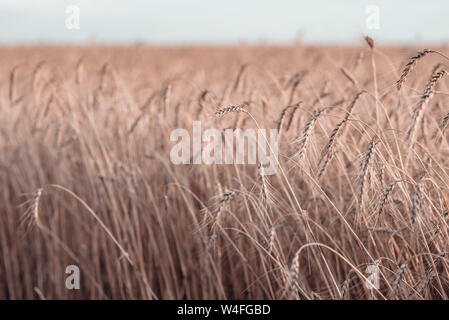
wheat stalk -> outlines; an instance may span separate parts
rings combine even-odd
[[[240,87],[241,81],[245,74],[248,66],[247,64],[243,64],[240,69],[237,76],[234,84],[232,92],[233,91],[237,91]]]
[[[322,155],[318,163],[319,165],[325,157],[326,157],[333,147],[335,141],[338,133],[343,130],[345,124],[348,120],[355,105],[355,104],[361,95],[367,91],[363,90],[356,94],[348,107],[346,111],[345,117],[335,126],[326,145],[323,150]],[[327,159],[329,160],[329,156]]]
[[[221,117],[227,114],[237,112],[242,112],[247,113],[247,110],[245,110],[243,105],[235,105],[237,106],[232,106],[220,109],[214,113],[214,116],[217,117]]]
[[[393,294],[395,293],[399,285],[399,283],[407,267],[410,260],[408,260],[402,264],[396,272],[395,275],[395,279],[393,282],[392,286],[392,290]]]
[[[15,74],[17,70],[18,66],[14,66],[10,73],[9,82],[9,98],[11,105],[13,105],[15,101],[14,100],[14,88],[15,78]]]
[[[378,213],[379,215],[381,214],[385,203],[388,196],[392,190],[395,184],[396,184],[402,181],[403,180],[396,180],[392,182],[384,189],[381,198],[379,205]]]
[[[317,177],[318,177],[319,180],[321,177],[325,172],[330,161],[333,157],[335,152],[333,149],[333,147],[330,147],[326,154],[325,160],[322,165]]]
[[[408,75],[418,61],[429,53],[434,53],[435,51],[433,50],[425,49],[421,51],[419,51],[414,57],[413,55],[405,66],[401,74],[400,78],[396,83],[397,90],[400,90]]]
[[[365,40],[369,46],[371,50],[373,50],[375,46],[375,42],[374,41],[371,37],[367,36],[364,37]]]
[[[105,89],[106,85],[106,83],[107,73],[110,68],[108,63],[106,62],[105,62],[102,67],[100,73],[100,81],[98,89],[99,91],[103,91]]]
[[[294,105],[292,111],[290,113],[289,120],[287,122],[286,127],[286,131],[288,131],[289,130],[293,120],[295,114],[301,103],[302,102],[298,102],[298,103]]]
[[[353,72],[360,66],[361,62],[364,57],[364,52],[362,51],[358,53],[355,59],[354,64],[352,68],[352,72]]]
[[[343,67],[341,67],[340,70],[345,77],[352,83],[352,85],[356,86],[357,84],[357,82],[351,74]]]
[[[274,122],[277,124],[277,129],[280,133],[282,127],[282,123],[286,115],[287,110],[292,107],[290,106],[290,104],[289,106],[287,106],[282,110],[280,115],[278,119]]]
[[[198,109],[197,109],[195,118],[198,119],[200,114],[201,114],[204,109],[204,105],[209,95],[209,90],[205,89],[207,90],[203,90],[198,98]]]
[[[300,83],[300,79],[298,77],[294,82],[292,87],[291,90],[289,99],[288,104],[289,105],[291,105],[293,102],[295,95],[295,93]]]
[[[290,270],[291,288],[291,299],[296,300],[300,299],[299,298],[298,291],[300,290],[299,281],[299,271],[300,273],[299,256],[300,250],[298,250],[293,258]]]
[[[426,173],[424,173],[415,186],[412,196],[412,202],[411,217],[412,223],[414,223],[419,211],[420,207],[420,195],[423,185],[425,174]]]
[[[362,203],[363,194],[365,177],[367,172],[370,161],[374,153],[374,149],[377,143],[373,137],[368,146],[368,150],[365,157],[360,174],[359,175],[359,189],[357,198],[358,198],[359,207],[361,207]]]
[[[262,174],[263,169],[261,164],[259,162],[258,169],[258,176],[260,179],[262,183],[261,193],[261,197],[263,205],[267,205],[271,204],[272,200],[272,198],[271,194],[269,190],[269,183],[268,183],[266,175]]]
[[[300,141],[301,145],[299,150],[295,155],[294,153],[293,157],[297,157],[300,160],[305,151],[308,143],[309,142],[309,138],[313,130],[315,124],[318,118],[323,112],[326,108],[320,108],[314,112],[311,118],[306,122],[304,130],[303,135],[301,138],[296,140],[295,143]]]
[[[213,218],[215,222],[219,219],[220,214],[226,203],[228,203],[232,198],[235,193],[235,191],[233,190],[229,190],[228,192],[227,190],[219,200],[216,208],[212,213]]]
[[[428,102],[430,100],[434,93],[433,89],[437,82],[443,77],[447,75],[447,72],[444,70],[442,70],[432,76],[425,88],[423,93],[420,98],[419,102],[415,108],[413,114],[413,119],[412,124],[409,129],[407,133],[407,139],[411,139],[409,138],[412,137],[412,144],[415,136],[417,124],[419,123],[423,115],[424,109]]]

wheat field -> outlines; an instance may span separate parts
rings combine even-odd
[[[371,41],[358,47],[280,46],[196,47],[113,47],[92,45],[84,47],[0,47],[0,281],[0,299],[410,299],[447,299],[449,294],[448,233],[449,178],[448,81],[446,75],[448,48],[416,47],[377,47]],[[177,128],[191,129],[194,119],[209,128],[254,128],[256,122],[263,128],[279,128],[279,167],[275,175],[261,175],[258,164],[174,165],[170,160],[170,133]],[[66,290],[67,265],[77,265],[81,271],[80,290]]]

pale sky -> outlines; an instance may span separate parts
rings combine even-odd
[[[449,41],[449,0],[424,0],[310,0],[306,1],[288,0],[116,0],[0,0],[0,44],[40,43],[81,44],[94,40],[101,43],[126,43],[145,42],[151,44],[230,44],[267,42],[280,43],[290,43],[300,38],[307,43],[330,43],[351,44],[358,43],[364,34],[370,35],[380,44],[407,44],[421,42],[441,44]],[[69,16],[66,10],[70,4],[79,7],[79,30],[66,28],[66,20]],[[365,11],[370,4],[378,7],[378,29],[369,29],[366,24],[370,14]]]

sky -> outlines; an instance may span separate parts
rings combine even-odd
[[[83,44],[92,42],[103,43],[131,44],[138,42],[167,45],[192,44],[293,43],[297,41],[315,44],[354,44],[360,42],[363,35],[369,35],[379,44],[410,44],[422,42],[439,44],[449,42],[449,0],[370,0],[310,0],[306,1],[290,0],[117,0],[0,0],[0,44]]]

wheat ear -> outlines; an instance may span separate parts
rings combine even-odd
[[[295,142],[300,142],[301,144],[299,151],[294,155],[292,156],[294,157],[298,157],[300,160],[305,151],[309,140],[309,138],[313,130],[315,124],[318,118],[322,113],[325,109],[326,108],[321,108],[317,110],[316,110],[312,116],[307,122],[304,129],[303,136]]]
[[[412,137],[412,143],[416,132],[417,126],[420,122],[425,108],[434,93],[433,89],[439,80],[448,74],[445,70],[442,70],[437,73],[431,76],[431,78],[427,84],[421,97],[419,102],[415,108],[413,114],[413,119],[412,124],[409,129],[407,133],[407,139],[411,139],[409,138]]]
[[[402,181],[403,180],[396,180],[392,182],[384,189],[384,190],[380,201],[378,213],[379,215],[381,214],[385,203],[388,196],[391,192],[395,184]]]
[[[419,212],[421,202],[420,199],[420,194],[423,187],[423,185],[425,174],[422,175],[422,176],[415,186],[412,196],[412,202],[411,217],[412,223],[414,223]]]
[[[368,150],[365,157],[360,174],[359,175],[359,186],[358,197],[359,207],[361,207],[362,203],[364,184],[366,174],[369,166],[370,160],[371,160],[375,150],[374,150],[377,143],[373,137],[368,146]]]
[[[346,111],[345,117],[335,126],[325,147],[323,150],[319,163],[320,164],[325,157],[330,151],[333,147],[337,135],[340,131],[343,131],[344,125],[348,120],[355,105],[355,104],[361,95],[367,91],[363,90],[356,94],[348,107]]]
[[[429,53],[434,53],[435,51],[427,49],[423,49],[425,50],[419,51],[414,57],[413,55],[405,66],[402,72],[399,80],[397,81],[396,86],[398,90],[400,90],[408,75],[418,61]]]

